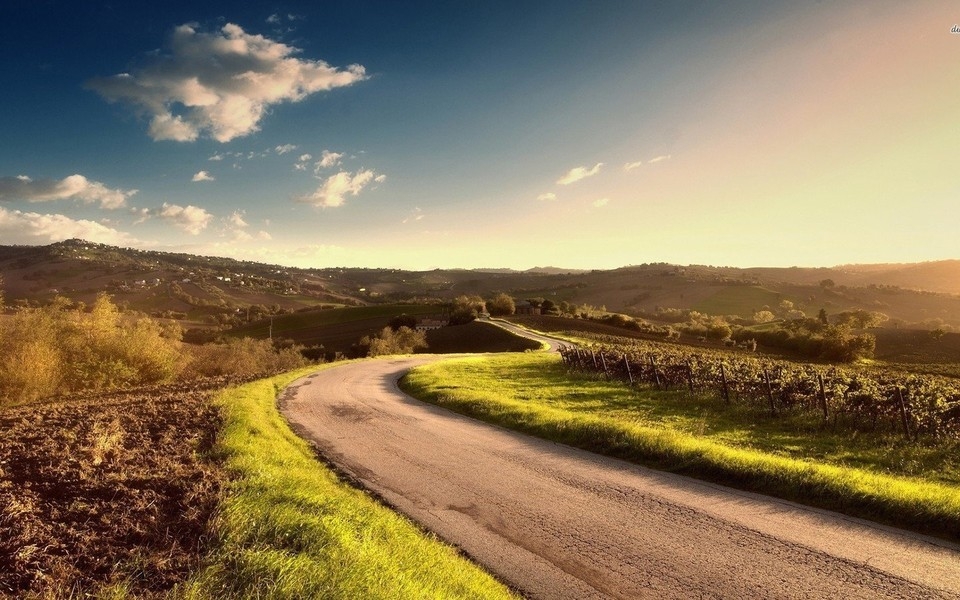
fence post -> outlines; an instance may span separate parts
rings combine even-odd
[[[592,348],[590,352],[592,358],[594,370],[598,372],[599,368],[596,357],[595,351]]]
[[[817,373],[817,377],[819,386],[819,397],[823,413],[823,417],[825,421],[828,419],[828,409],[827,400],[826,396],[824,383],[822,375],[823,374]]]
[[[767,394],[772,415],[776,415],[776,413],[772,391],[772,388],[768,371],[765,367],[763,373],[766,386]]]
[[[631,370],[629,361],[627,355],[624,355],[623,358],[626,370],[631,388],[634,384],[634,381]]]
[[[688,387],[691,394],[695,393],[694,392],[693,374],[693,370],[690,359],[686,360],[687,369],[687,373]]]
[[[600,358],[602,367],[605,375],[607,379],[610,379],[610,373],[605,360],[604,354],[601,350],[600,354]]]
[[[901,387],[897,387],[897,393],[902,423],[904,430],[904,432],[907,437],[911,437],[908,418],[905,403]]]
[[[650,355],[649,360],[653,371],[654,379],[655,383],[658,389],[662,389],[661,381],[656,364],[654,357]]]
[[[730,398],[729,394],[728,383],[725,372],[725,365],[721,361],[720,366],[721,377],[723,389],[723,396],[726,403],[729,404],[730,402]]]

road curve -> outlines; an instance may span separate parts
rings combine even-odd
[[[422,356],[349,363],[308,376],[290,385],[281,399],[281,410],[298,433],[315,444],[325,458],[401,512],[466,553],[524,595],[534,598],[960,598],[960,547],[816,509],[656,471],[491,426],[412,399],[398,390],[396,381],[411,368],[443,357]]]

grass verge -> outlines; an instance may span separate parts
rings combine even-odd
[[[956,447],[921,447],[899,438],[834,433],[809,420],[766,417],[747,408],[725,405],[719,400],[680,393],[636,390],[619,383],[568,374],[557,355],[523,354],[452,360],[416,368],[401,383],[404,390],[417,397],[467,415],[558,442],[666,470],[866,518],[954,540],[960,539],[960,486],[957,479]]]
[[[313,371],[315,367],[229,389],[219,397],[225,423],[216,449],[223,457],[229,478],[223,503],[214,524],[214,548],[207,565],[173,595],[183,598],[511,598],[509,590],[450,547],[422,531],[408,520],[372,500],[369,496],[338,481],[335,475],[319,463],[310,446],[291,431],[276,409],[276,394],[296,378]]]

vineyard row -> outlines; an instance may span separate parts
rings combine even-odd
[[[910,437],[960,437],[960,384],[952,379],[930,376],[907,375],[893,371],[861,372],[834,367],[825,368],[733,355],[721,358],[666,345],[643,342],[629,345],[608,345],[592,348],[570,345],[560,347],[560,353],[567,368],[574,371],[600,374],[608,379],[621,381],[630,385],[649,385],[661,389],[685,390],[695,394],[706,393],[715,395],[727,402],[751,403],[775,415],[789,412],[812,411],[822,416],[823,420],[865,431],[898,430]]]

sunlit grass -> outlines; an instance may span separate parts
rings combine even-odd
[[[568,374],[557,355],[525,354],[451,360],[416,368],[403,382],[404,389],[416,396],[466,414],[560,442],[665,469],[941,535],[960,538],[960,466],[957,462],[958,443],[918,444],[897,435],[835,432],[812,415],[772,416],[755,407],[725,404],[722,400],[676,392],[631,389],[624,384],[593,377]]]
[[[403,517],[383,507],[363,493],[338,481],[335,475],[318,462],[310,446],[293,433],[274,407],[278,391],[307,370],[230,389],[219,398],[226,422],[218,444],[231,480],[214,526],[215,548],[206,567],[176,592],[177,597],[191,598],[511,598],[509,590],[451,548],[423,532]]]

